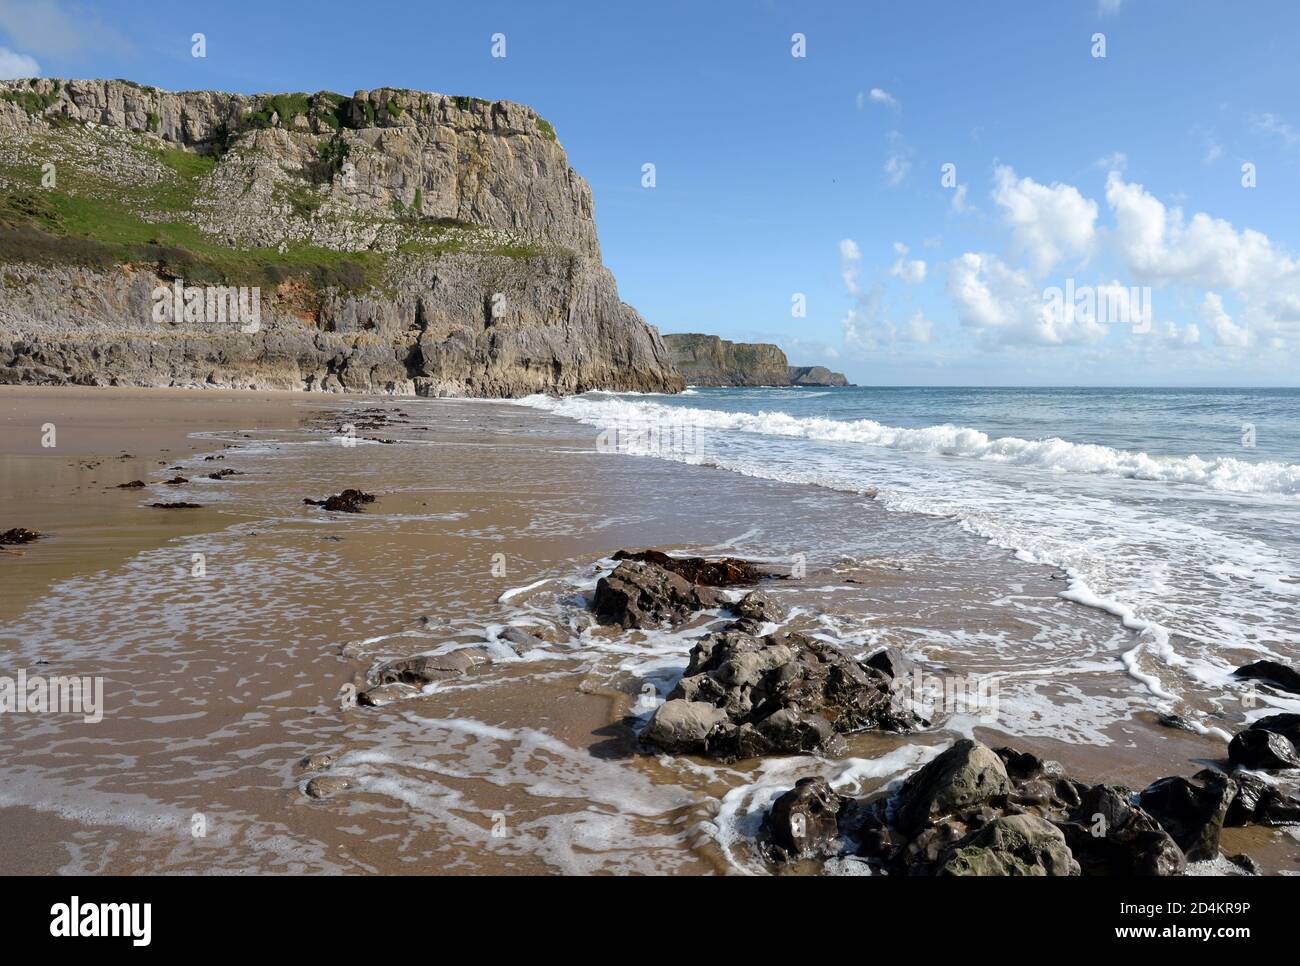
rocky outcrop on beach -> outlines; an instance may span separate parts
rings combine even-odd
[[[1060,764],[1011,747],[992,748],[972,738],[959,739],[898,785],[858,799],[842,795],[822,777],[806,777],[774,800],[760,831],[759,850],[776,871],[795,862],[859,863],[886,874],[961,876],[1181,876],[1191,863],[1220,861],[1223,828],[1300,822],[1300,798],[1269,774],[1300,768],[1300,714],[1275,714],[1258,719],[1233,738],[1223,766],[1159,779],[1140,791],[1107,782],[1089,783],[1067,775]],[[705,756],[726,762],[777,755],[812,754],[835,757],[847,752],[843,736],[864,731],[906,733],[927,727],[905,687],[915,669],[912,659],[891,646],[856,659],[822,638],[783,628],[787,614],[763,589],[748,589],[767,575],[742,560],[675,556],[648,550],[618,552],[614,570],[599,581],[592,603],[598,620],[631,629],[678,625],[705,608],[732,615],[730,622],[696,640],[681,678],[641,729],[638,741],[650,753]],[[1290,682],[1277,667],[1252,667],[1252,672],[1277,688]],[[1259,871],[1249,856],[1228,857],[1243,875]]]
[[[843,752],[840,735],[867,730],[907,733],[924,723],[896,699],[892,678],[878,669],[853,660],[832,645],[797,631],[754,637],[752,620],[744,618],[728,629],[705,636],[692,649],[684,676],[653,716],[641,736],[644,743],[671,753],[696,753],[726,761],[780,754]]]
[[[523,104],[387,88],[353,93],[246,95],[207,91],[172,93],[119,80],[34,80],[0,82],[0,383],[185,386],[496,396],[605,390],[674,391],[683,387],[657,332],[619,299],[614,280],[601,261],[590,189],[569,163],[552,126]]]
[[[1008,747],[993,749],[975,740],[958,740],[896,788],[861,800],[840,796],[821,778],[805,778],[775,800],[763,824],[760,849],[778,867],[795,860],[851,857],[886,873],[920,875],[1035,875],[1165,876],[1182,874],[1190,863],[1220,858],[1220,836],[1225,826],[1286,824],[1300,819],[1300,800],[1248,770],[1203,769],[1190,779],[1179,776],[1161,778],[1139,792],[1117,784],[1088,784],[1067,776],[1060,764]],[[1229,857],[1248,871],[1254,867],[1246,856]],[[1274,726],[1293,729],[1297,722],[1282,720]],[[1274,716],[1300,721],[1300,715]]]
[[[688,384],[701,386],[760,387],[805,386],[849,386],[846,377],[820,366],[790,366],[782,350],[777,345],[758,343],[736,343],[712,335],[684,333],[667,335],[663,337],[673,363]]]
[[[889,660],[856,661],[829,643],[806,634],[778,630],[786,615],[763,590],[752,590],[735,599],[723,596],[719,588],[752,586],[764,575],[753,563],[733,558],[678,557],[652,550],[616,552],[617,567],[598,582],[592,605],[599,621],[632,629],[677,625],[703,609],[726,608],[736,618],[723,629],[702,637],[692,648],[684,675],[640,734],[643,743],[659,751],[678,754],[695,753],[727,761],[768,755],[839,751],[841,734],[873,729],[905,733],[924,723],[897,698]]]

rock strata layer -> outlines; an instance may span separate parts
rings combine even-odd
[[[241,95],[209,91],[173,93],[124,81],[0,81],[0,383],[229,387],[497,397],[592,390],[677,391],[683,385],[656,330],[619,299],[614,280],[601,261],[589,186],[571,167],[551,125],[523,104],[387,88],[340,94]]]

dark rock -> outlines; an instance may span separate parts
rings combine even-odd
[[[382,666],[375,676],[380,684],[402,683],[418,687],[452,676],[465,674],[486,659],[482,653],[469,649],[461,649],[449,653],[435,656],[424,655],[392,661]]]
[[[681,622],[698,610],[715,606],[719,603],[715,592],[706,587],[697,587],[682,576],[649,563],[625,559],[609,575],[601,578],[597,585],[594,600],[594,610],[601,623],[619,624],[626,628],[643,628]]]
[[[1281,825],[1300,824],[1300,797],[1294,794],[1286,794],[1275,786],[1266,786],[1261,794],[1254,819],[1261,824],[1272,826]]]
[[[14,545],[30,543],[40,538],[41,534],[39,532],[20,527],[16,527],[4,532],[0,534],[0,545]]]
[[[318,506],[330,512],[342,512],[357,513],[362,512],[362,505],[375,502],[376,496],[351,488],[343,490],[340,494],[331,496],[322,501],[314,500],[307,498],[302,501],[306,505]]]
[[[357,696],[358,704],[371,707],[381,707],[420,693],[419,688],[405,683],[385,683],[361,692]]]
[[[209,479],[217,480],[221,480],[234,475],[244,475],[239,471],[228,468],[208,474],[207,475]]]
[[[1062,832],[1050,822],[1035,815],[1025,814],[997,817],[959,842],[942,862],[939,874],[954,876],[1068,876],[1080,874],[1080,867],[1071,854]]]
[[[1290,713],[1277,713],[1257,720],[1249,726],[1253,729],[1270,731],[1284,736],[1298,749],[1300,749],[1300,714]]]
[[[162,482],[166,485],[180,485],[187,484],[189,480],[179,475],[178,475],[171,479]]]
[[[753,563],[735,558],[723,557],[713,560],[697,557],[674,557],[657,550],[634,551],[620,550],[613,555],[613,559],[620,561],[637,561],[651,564],[680,576],[690,583],[713,587],[756,584],[763,575]]]
[[[866,666],[876,668],[892,678],[899,678],[911,674],[915,669],[914,663],[896,647],[888,646],[874,653],[863,662]]]
[[[687,750],[676,738],[680,730],[675,720],[685,713],[676,703],[709,706],[722,714],[705,713],[710,728],[703,737],[690,730],[685,745],[726,761],[763,755],[831,750],[840,734],[869,729],[908,731],[919,723],[912,713],[894,706],[887,676],[873,669],[865,669],[828,643],[800,634],[780,634],[757,638],[731,629],[702,637],[692,649],[687,670],[642,737],[666,750]],[[660,717],[674,715],[671,728],[659,723]]]
[[[1261,799],[1270,786],[1262,779],[1249,773],[1238,771],[1233,777],[1238,789],[1226,813],[1224,824],[1231,827],[1243,827],[1256,821]]]
[[[1187,860],[1178,845],[1153,817],[1131,802],[1131,791],[1123,786],[1096,785],[1086,791],[1066,822],[1058,823],[1084,875],[1134,876],[1166,876],[1183,874]]]
[[[146,484],[141,480],[134,480],[129,482],[117,485],[116,488],[125,489],[133,489],[146,487]]]
[[[1252,728],[1238,733],[1229,744],[1229,759],[1235,766],[1260,770],[1275,770],[1300,768],[1300,756],[1290,741],[1282,735],[1275,732]]]
[[[995,754],[1003,761],[1009,777],[1016,783],[1033,782],[1042,779],[1054,780],[1063,776],[1063,770],[1058,762],[1040,759],[1035,755],[1008,747],[995,748]]]
[[[969,739],[961,739],[909,778],[899,792],[895,824],[904,832],[915,833],[931,824],[936,818],[1011,795],[1014,790],[1003,761],[987,746]]]
[[[772,847],[773,857],[786,860],[832,854],[832,846],[838,835],[837,816],[841,806],[841,799],[830,787],[823,777],[812,777],[799,780],[794,787],[777,798],[765,820],[765,830]]]
[[[1196,733],[1196,730],[1187,719],[1179,715],[1172,713],[1162,713],[1156,717],[1157,723],[1165,727],[1178,730],[1186,731],[1190,733]]]
[[[180,501],[175,502],[155,502],[150,505],[154,508],[171,509],[197,508],[201,508],[202,505],[190,502]]]
[[[1237,677],[1250,680],[1257,680],[1287,692],[1300,694],[1300,672],[1285,664],[1269,660],[1262,660],[1241,667],[1232,673]]]
[[[1220,772],[1206,769],[1194,776],[1200,784],[1179,776],[1163,778],[1155,782],[1141,793],[1139,801],[1140,807],[1157,820],[1178,844],[1188,861],[1205,861],[1218,857],[1220,834],[1228,811],[1237,790],[1236,782]]]
[[[1262,867],[1249,855],[1242,853],[1229,856],[1227,856],[1227,860],[1241,869],[1246,873],[1250,875],[1264,875]]]
[[[731,610],[740,618],[760,622],[780,623],[784,618],[785,614],[781,607],[766,594],[762,591],[752,591],[732,606]]]
[[[642,734],[643,740],[664,750],[674,753],[705,753],[708,736],[713,730],[727,721],[726,711],[709,704],[678,699],[670,699],[660,706]]]
[[[304,791],[307,796],[316,799],[323,799],[339,792],[348,790],[355,787],[354,781],[344,776],[334,775],[325,775],[312,778],[306,785]]]
[[[502,629],[498,635],[498,639],[509,644],[516,653],[522,654],[532,650],[546,647],[545,642],[536,636],[516,626],[510,625]]]

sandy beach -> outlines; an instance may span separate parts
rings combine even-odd
[[[81,389],[0,389],[0,474],[6,498],[0,530],[22,525],[45,536],[0,559],[3,670],[102,676],[105,710],[97,724],[73,715],[7,715],[0,759],[0,821],[12,832],[0,853],[0,872],[619,872],[724,873],[764,871],[749,841],[773,793],[804,775],[840,776],[864,794],[919,766],[928,748],[964,733],[1053,757],[1079,778],[1137,786],[1223,756],[1221,740],[1159,725],[1148,712],[1111,715],[1142,690],[1115,660],[1129,636],[1110,615],[1063,600],[1054,569],[1025,563],[939,518],[888,514],[863,496],[742,476],[717,469],[600,452],[591,428],[502,403],[285,394]],[[803,756],[730,764],[645,753],[634,734],[685,665],[691,639],[720,618],[706,612],[674,631],[624,632],[594,625],[583,602],[614,551],[631,546],[738,554],[797,577],[767,587],[799,625],[864,649],[892,643],[941,667],[1005,674],[1001,718],[991,725],[951,722],[915,735],[854,734],[842,760]],[[423,693],[376,708],[350,702],[387,660],[425,653],[466,657],[468,668]],[[1300,869],[1300,846],[1281,829],[1224,829],[1224,852],[1249,852],[1268,873]],[[362,514],[332,514],[302,503],[357,486],[378,497]],[[1074,653],[1044,652],[1034,643],[1045,627],[1071,627]],[[507,624],[526,629],[542,646],[522,653],[500,636]],[[1052,673],[1084,654],[1096,658],[1092,672]],[[1035,723],[1069,718],[1071,739]],[[43,424],[57,427],[57,446],[40,446]],[[153,509],[151,502],[200,503],[198,509]],[[355,446],[337,431],[358,426]]]

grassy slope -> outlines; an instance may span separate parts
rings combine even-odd
[[[271,286],[289,278],[301,278],[315,287],[367,288],[379,284],[390,255],[377,251],[343,252],[295,241],[278,248],[234,248],[199,230],[184,217],[201,196],[204,180],[218,164],[215,156],[164,147],[142,135],[134,135],[140,142],[132,147],[146,163],[160,164],[162,177],[153,184],[131,186],[113,182],[94,171],[59,165],[57,188],[42,188],[40,166],[0,162],[0,263],[78,264],[102,267],[126,263],[154,263],[161,272],[198,282]],[[431,257],[467,250],[524,259],[544,252],[528,245],[476,244],[474,228],[412,218],[396,211],[393,218],[409,227],[402,253]],[[301,215],[309,215],[319,204],[319,196],[306,179],[285,197]],[[76,137],[75,131],[52,124],[47,137],[55,140]]]

